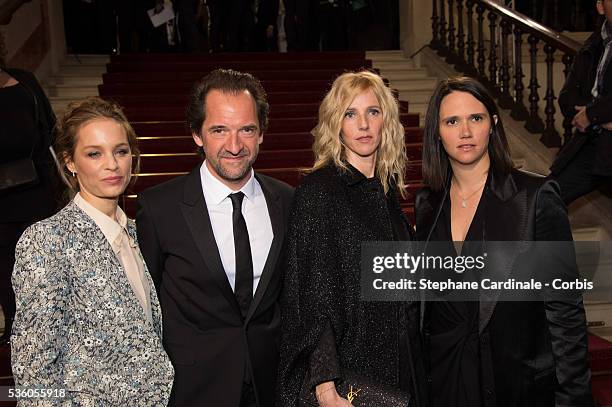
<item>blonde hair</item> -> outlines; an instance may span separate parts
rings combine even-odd
[[[126,133],[129,146],[135,163],[132,166],[132,175],[129,187],[135,182],[140,166],[140,153],[136,134],[119,105],[102,99],[98,97],[90,97],[82,100],[70,103],[60,120],[56,123],[55,132],[54,151],[56,155],[58,168],[60,177],[70,190],[64,200],[68,199],[78,191],[79,187],[77,179],[71,176],[65,159],[73,157],[77,141],[78,133],[83,126],[95,120],[104,119],[111,119],[119,123]]]
[[[375,172],[383,186],[386,194],[392,186],[396,186],[401,195],[405,198],[405,190],[404,171],[407,163],[404,130],[399,118],[398,103],[379,75],[368,71],[343,73],[334,81],[332,87],[323,100],[319,108],[318,123],[311,133],[314,137],[313,151],[315,155],[315,161],[312,171],[332,163],[340,169],[347,170],[345,147],[341,139],[341,128],[345,113],[356,96],[362,92],[371,89],[376,96],[382,110],[383,122],[381,133],[381,141],[377,151]]]

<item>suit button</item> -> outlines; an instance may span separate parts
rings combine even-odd
[[[485,395],[487,399],[491,399],[493,394],[493,391],[490,389],[485,389]]]

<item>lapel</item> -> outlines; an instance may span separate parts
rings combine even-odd
[[[85,247],[90,247],[94,253],[94,264],[109,264],[104,271],[94,268],[95,272],[100,271],[103,275],[114,288],[124,299],[124,303],[129,315],[138,321],[144,324],[148,324],[141,306],[132,289],[131,285],[119,260],[115,254],[111,245],[95,222],[72,201],[69,210],[74,211],[74,217],[82,221],[84,228],[83,238]]]
[[[448,195],[448,188],[445,187],[442,191],[435,192],[428,188],[421,190],[417,195],[415,204],[416,212],[416,221],[417,225],[429,225],[428,229],[422,230],[417,229],[417,235],[418,239],[423,246],[418,252],[426,252],[428,243],[431,235],[437,223],[445,201]],[[426,302],[423,294],[421,292],[420,323],[421,330],[423,327],[426,309]],[[449,183],[451,172],[448,173],[446,185],[450,184]],[[420,277],[424,277],[422,274]]]
[[[492,176],[485,192],[485,219],[484,232],[485,240],[491,242],[508,242],[502,251],[496,250],[492,247],[487,249],[487,268],[494,271],[495,278],[505,280],[512,271],[513,266],[522,247],[521,241],[524,240],[524,231],[526,227],[528,210],[527,205],[527,192],[524,188],[519,190],[511,173],[506,177],[500,177]],[[479,334],[483,331],[489,322],[493,313],[501,291],[480,292],[479,315]]]
[[[138,244],[137,243],[136,250],[138,255],[144,267],[144,273],[149,285],[149,292],[150,290],[149,298],[151,310],[153,326],[155,332],[161,340],[162,336],[161,310],[154,283],[150,274],[147,266]],[[132,220],[128,220],[128,233],[135,242],[138,242],[137,236],[137,232],[135,224]]]
[[[506,177],[502,177],[492,174],[487,182],[483,198],[485,199],[484,240],[492,242],[506,241],[511,242],[519,242],[524,239],[523,233],[527,223],[527,193],[525,189],[519,190],[511,173]],[[448,197],[448,186],[443,191],[439,192],[428,191],[417,197],[417,224],[431,226],[426,230],[419,234],[419,239],[427,243],[434,228],[445,201]],[[487,267],[494,271],[496,276],[502,278],[509,274],[521,248],[521,244],[509,243],[503,252],[491,253],[487,247],[488,254]],[[481,292],[479,306],[479,333],[481,333],[487,325],[494,311],[499,295],[499,290],[489,292]],[[426,304],[421,305],[421,327],[423,326]],[[447,180],[446,185],[451,185]]]
[[[238,315],[242,314],[226,274],[219,254],[219,250],[215,240],[203,193],[200,175],[200,167],[198,166],[193,170],[186,177],[183,194],[183,200],[180,205],[181,210],[199,253],[223,295],[227,300]]]
[[[273,232],[273,239],[254,297],[247,315],[246,322],[248,322],[256,310],[264,295],[275,270],[284,240],[285,228],[285,217],[284,208],[280,201],[280,197],[267,180],[255,173],[255,176],[261,187],[264,194]]]

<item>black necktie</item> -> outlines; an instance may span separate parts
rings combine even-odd
[[[241,210],[244,193],[238,192],[229,195],[232,202],[233,210],[232,216],[235,251],[235,296],[240,307],[243,318],[246,318],[253,296],[252,292],[253,288],[253,269],[251,252],[248,232],[245,220],[242,214]]]

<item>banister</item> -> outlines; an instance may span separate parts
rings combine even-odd
[[[558,147],[571,136],[571,123],[563,122],[564,136],[563,141],[555,124],[556,107],[554,102],[556,98],[555,92],[554,65],[558,57],[554,55],[559,51],[565,68],[564,73],[568,74],[573,59],[581,47],[580,43],[553,30],[520,13],[492,0],[431,0],[433,4],[432,11],[432,41],[429,45],[435,50],[459,71],[474,76],[484,84],[498,100],[499,106],[505,109],[511,109],[511,116],[516,120],[525,120],[525,126],[530,133],[542,134],[540,140],[548,147]],[[526,40],[529,45],[528,71],[523,69],[523,45]],[[538,64],[541,53],[545,54],[546,73],[543,78],[539,73]],[[467,18],[467,44],[465,43],[464,22]],[[542,102],[545,106],[542,113],[540,111]],[[466,58],[465,50],[466,46],[468,51]],[[541,86],[544,94],[540,94]],[[524,91],[529,90],[528,96]]]
[[[521,13],[511,9],[492,0],[478,0],[484,7],[502,16],[511,20],[520,26],[529,34],[533,34],[558,49],[566,53],[575,54],[582,47],[580,43],[537,22]]]
[[[12,18],[14,13],[23,5],[31,1],[32,0],[6,0],[0,4],[0,25],[6,25],[10,22]]]

